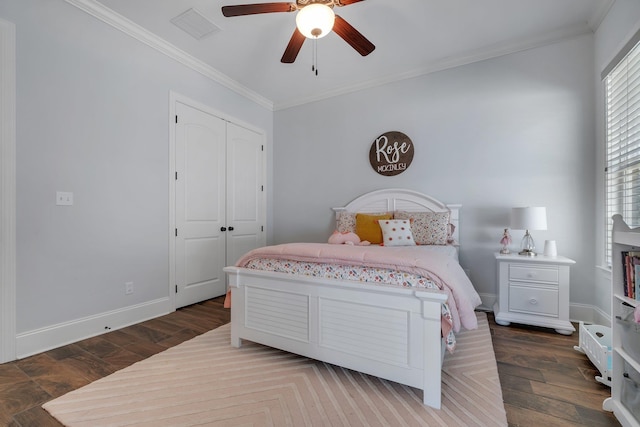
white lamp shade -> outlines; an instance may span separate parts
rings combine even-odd
[[[515,230],[546,230],[547,226],[546,207],[517,207],[512,209],[511,216],[511,228]]]
[[[307,38],[320,38],[325,36],[332,30],[335,19],[335,15],[332,9],[327,5],[316,3],[312,3],[299,10],[296,17],[296,25],[299,31]]]

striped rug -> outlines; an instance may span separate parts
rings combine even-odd
[[[441,411],[423,406],[420,390],[248,342],[239,349],[230,346],[230,327],[226,325],[176,346],[47,403],[43,407],[66,426],[298,426],[507,426],[495,357],[486,315],[478,312],[479,329],[458,334],[458,344],[454,354],[447,354],[443,369],[443,399]]]

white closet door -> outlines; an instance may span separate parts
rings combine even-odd
[[[252,249],[266,245],[266,233],[264,229],[265,220],[264,155],[263,147],[264,143],[262,135],[232,123],[227,123],[227,224],[229,228],[227,239],[227,265],[233,265],[245,253]]]
[[[176,308],[221,295],[226,292],[226,278],[222,269],[226,264],[226,232],[222,231],[225,227],[226,127],[222,119],[178,102],[176,106],[177,119],[175,140],[176,148],[176,226],[175,253],[176,263],[175,267],[177,291],[176,298]]]

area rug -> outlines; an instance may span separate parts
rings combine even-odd
[[[478,313],[479,330],[460,332],[455,353],[446,355],[443,368],[442,409],[436,410],[422,405],[422,391],[417,389],[245,341],[240,349],[230,346],[230,326],[226,325],[201,335],[42,405],[48,412],[66,426],[283,426],[506,426],[507,422],[486,313]]]

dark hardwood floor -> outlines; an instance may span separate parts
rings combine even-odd
[[[488,316],[509,426],[621,426],[612,414],[602,410],[602,403],[605,398],[610,396],[610,388],[597,382],[594,377],[600,374],[585,355],[573,349],[578,343],[578,331],[571,336],[565,336],[555,333],[552,329],[513,324],[507,327],[497,325],[491,312]]]
[[[0,425],[15,427],[37,426],[42,427],[61,425],[40,407],[43,403],[216,327],[229,322],[229,310],[222,308],[222,297],[183,308],[171,314],[17,361],[0,365]],[[572,349],[578,340],[578,334],[568,337],[540,328],[513,325],[508,327],[497,326],[489,313],[490,324],[508,420],[511,426],[619,426],[613,415],[601,410],[603,399],[609,395],[609,389],[593,380],[597,372],[585,356]]]

